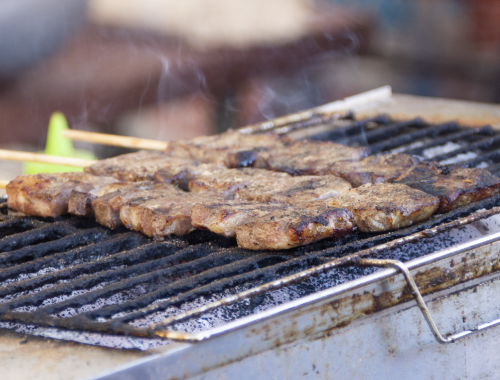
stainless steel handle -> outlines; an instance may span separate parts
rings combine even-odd
[[[405,264],[398,260],[378,259],[360,259],[356,264],[365,266],[390,267],[398,269],[402,272],[421,311],[435,338],[439,343],[444,344],[454,343],[455,341],[478,332],[482,331],[500,324],[500,318],[493,321],[479,325],[472,329],[459,332],[452,334],[445,338],[441,335],[419,290],[410,272]]]

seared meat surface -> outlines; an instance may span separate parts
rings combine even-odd
[[[377,183],[390,182],[396,179],[418,163],[417,159],[409,155],[403,154],[388,154],[390,155],[370,156],[358,161],[340,161],[332,163],[325,171],[331,174],[339,176],[349,182],[352,186],[357,187],[369,183]]]
[[[302,176],[296,177],[268,180],[254,180],[250,185],[237,189],[234,196],[234,199],[263,202],[284,203],[295,205],[312,201],[335,197],[351,188],[350,184],[342,179],[334,176]]]
[[[214,191],[223,194],[227,199],[232,199],[237,190],[255,184],[260,183],[269,185],[284,178],[292,178],[286,173],[279,173],[261,169],[254,169],[245,168],[241,169],[208,170],[198,174],[196,179],[191,180],[189,184],[189,190],[192,192]]]
[[[107,159],[102,160],[84,169],[88,173],[101,176],[111,176],[116,178],[121,181],[133,182],[140,181],[153,180],[155,173],[164,168],[175,168],[178,172],[185,168],[198,165],[194,160],[167,156],[164,152],[138,151],[138,152],[126,154]]]
[[[187,165],[174,165],[167,167],[163,167],[154,174],[154,180],[157,182],[161,182],[173,184],[183,190],[188,191],[189,183],[191,180],[195,180],[197,177],[202,176],[206,177],[211,175],[216,176],[227,170],[224,165],[215,163],[211,164]]]
[[[95,215],[97,222],[112,229],[124,224],[127,228],[139,231],[155,239],[161,239],[168,235],[185,235],[196,228],[208,230],[226,237],[236,237],[239,247],[256,250],[293,248],[326,238],[339,238],[356,228],[363,232],[381,232],[403,228],[427,219],[436,211],[444,213],[458,207],[500,193],[500,179],[485,170],[442,167],[432,164],[422,164],[414,157],[404,154],[368,155],[368,149],[350,147],[329,142],[306,140],[297,141],[271,133],[251,135],[230,131],[223,134],[170,143],[166,152],[141,151],[103,160],[85,169],[85,173],[61,173],[18,177],[7,186],[8,207],[31,215],[56,217],[67,212],[88,217]]]
[[[270,204],[254,202],[236,201],[223,201],[225,202],[204,203],[198,204],[193,207],[191,217],[193,226],[200,229],[206,229],[223,236],[230,237],[236,236],[235,228],[254,219],[265,215],[273,211],[280,209],[285,210],[290,206],[281,204]]]
[[[130,183],[124,182],[120,182],[102,186],[91,186],[88,184],[81,185],[72,190],[68,204],[68,213],[75,215],[89,217],[94,216],[94,211],[92,205],[92,201],[96,198],[104,195],[130,186]]]
[[[54,173],[30,175],[23,175],[16,178],[7,185],[6,190],[8,197],[8,207],[26,214],[45,217],[57,217],[68,212],[68,203],[72,190],[79,186],[83,186],[89,189],[97,186],[101,186],[117,182],[115,178],[94,176],[90,174],[77,172],[70,172],[68,173]]]
[[[286,172],[292,175],[319,175],[330,174],[328,169],[333,162],[344,160],[359,160],[368,155],[368,150],[365,148],[356,148],[330,142],[324,142],[308,140],[292,141],[294,140],[282,140],[280,143],[268,148],[259,148],[247,150],[242,150],[230,153],[228,162],[230,167],[242,167],[249,166],[282,172]]]
[[[213,175],[205,177],[201,176],[189,183],[189,191],[194,192],[213,191],[221,193],[227,199],[251,201],[295,204],[312,200],[332,197],[351,188],[350,184],[341,178],[333,176],[306,176],[292,177],[285,173],[276,173],[271,171],[255,169],[229,169],[217,175]]]
[[[367,232],[377,232],[388,231],[402,228],[427,219],[436,211],[439,205],[439,198],[425,193],[402,184],[380,183],[382,184],[367,184],[340,194],[327,203],[333,207],[342,207],[351,211],[354,215],[354,223],[360,231]]]
[[[170,142],[165,154],[177,157],[188,158],[205,162],[223,162],[227,164],[229,156],[243,150],[255,149],[268,147],[272,147],[284,140],[288,141],[288,137],[281,137],[277,134],[267,133],[252,135],[230,130],[221,134],[209,136],[202,136],[189,140],[183,140]]]
[[[287,249],[311,243],[326,238],[341,238],[353,230],[354,226],[352,213],[345,209],[325,206],[315,207],[299,207],[289,206],[284,210],[278,209],[262,217],[254,219],[246,224],[236,227],[237,242],[240,247],[252,250],[270,250]]]
[[[500,178],[490,174],[487,170],[478,168],[455,168],[439,167],[433,164],[420,164],[399,178],[397,182],[401,183],[435,196],[439,198],[440,202],[438,213],[445,213],[450,211],[455,208],[475,202],[487,198],[500,192]]]
[[[175,192],[167,191],[148,196],[141,196],[128,201],[121,206],[120,211],[120,217],[123,223],[126,227],[143,233],[156,239],[160,239],[170,234],[181,235],[186,234],[194,230],[191,220],[191,212],[193,207],[200,203],[207,203],[217,201],[217,194],[205,193],[207,194],[195,194],[183,192]]]
[[[94,211],[96,219],[98,223],[111,229],[115,229],[122,224],[120,217],[120,209],[123,204],[130,200],[138,197],[144,194],[149,194],[161,191],[178,191],[170,185],[156,184],[146,181],[144,182],[139,182],[131,183],[117,190],[105,194],[96,198],[92,202],[92,207]]]

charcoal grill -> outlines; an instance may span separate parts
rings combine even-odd
[[[392,318],[396,315],[418,311],[412,318],[422,324],[420,334],[412,337],[414,345],[431,345],[428,335],[441,343],[478,338],[468,337],[497,324],[500,314],[488,310],[467,323],[465,314],[446,315],[452,320],[460,317],[461,324],[450,325],[431,307],[429,311],[422,295],[429,301],[447,292],[461,294],[495,280],[500,263],[498,257],[500,234],[495,232],[495,215],[500,214],[500,196],[496,196],[401,230],[384,234],[357,234],[336,242],[327,240],[285,252],[249,252],[236,247],[235,241],[199,231],[183,237],[154,242],[140,234],[124,230],[110,231],[88,220],[68,217],[55,220],[0,215],[0,284],[0,326],[25,334],[50,337],[114,348],[131,348],[154,351],[141,361],[111,372],[101,378],[187,378],[205,374],[214,378],[244,369],[242,377],[254,377],[259,374],[256,364],[268,360],[269,353],[287,355],[288,369],[273,368],[277,376],[297,377],[296,369],[311,375],[328,378],[328,367],[348,376],[351,367],[342,367],[333,357],[327,367],[317,346],[336,344],[339,339],[360,340],[364,335],[351,327],[371,318]],[[335,141],[350,145],[368,146],[373,154],[398,151],[445,163],[458,160],[460,165],[488,167],[493,173],[500,171],[500,135],[496,129],[495,108],[489,113],[482,106],[468,104],[470,111],[454,102],[434,100],[426,107],[414,107],[429,100],[396,95],[389,103],[356,110],[339,120],[324,121],[318,125],[285,130],[293,137]],[[405,324],[401,335],[388,337],[402,345],[405,335],[413,330],[411,324]],[[304,357],[295,364],[291,358],[301,352]],[[470,117],[479,108],[484,110],[480,117]],[[444,102],[450,111],[435,105]],[[393,269],[377,270],[382,265]],[[496,285],[490,285],[487,291],[492,292]],[[303,350],[313,350],[309,357]]]

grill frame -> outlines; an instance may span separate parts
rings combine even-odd
[[[287,283],[296,282],[322,270],[322,264],[326,259],[332,267],[352,263],[356,258],[391,247],[391,240],[396,245],[430,236],[441,230],[446,230],[442,224],[451,221],[449,228],[469,223],[499,212],[500,210],[473,214],[478,208],[500,206],[500,197],[495,197],[469,207],[465,207],[434,219],[402,230],[363,239],[348,238],[348,243],[343,247],[328,246],[325,242],[283,253],[278,252],[271,254],[253,253],[247,258],[241,249],[222,247],[229,242],[221,237],[195,246],[186,246],[186,240],[194,238],[180,239],[175,238],[165,243],[151,244],[146,248],[137,243],[141,239],[137,234],[125,233],[120,241],[120,235],[98,227],[80,230],[74,226],[81,224],[89,224],[73,218],[51,224],[31,218],[21,218],[19,223],[27,228],[38,224],[42,226],[24,234],[24,238],[34,239],[38,233],[40,239],[61,235],[59,240],[40,244],[50,246],[49,251],[43,251],[38,255],[43,256],[52,250],[58,251],[63,246],[76,248],[65,255],[73,258],[78,250],[81,260],[82,252],[91,255],[94,249],[103,251],[101,247],[81,246],[87,241],[115,239],[117,244],[132,244],[133,250],[122,253],[112,246],[115,252],[111,252],[114,259],[118,256],[121,261],[106,260],[99,262],[101,269],[119,265],[133,265],[123,269],[122,276],[137,274],[131,281],[136,281],[142,278],[147,281],[148,273],[144,270],[184,260],[187,255],[196,254],[207,251],[207,256],[202,256],[198,259],[208,264],[207,273],[203,272],[198,276],[202,284],[217,277],[209,278],[212,273],[220,277],[228,274],[220,270],[220,264],[228,264],[221,268],[232,270],[236,277],[225,279],[225,283],[233,283],[240,279],[248,280],[254,273],[237,273],[244,268],[257,265],[259,261],[282,260],[275,265],[281,270],[280,265],[284,266],[297,263],[307,270],[290,275],[285,282],[275,278],[270,284],[260,286],[248,292],[256,297],[268,289],[278,289]],[[122,305],[103,307],[107,314],[101,309],[71,318],[54,318],[49,315],[60,312],[61,304],[69,307],[86,306],[76,301],[90,297],[88,294],[55,304],[52,308],[46,305],[45,312],[37,310],[31,313],[11,311],[13,308],[37,305],[48,298],[40,298],[42,294],[55,295],[67,294],[79,289],[92,288],[114,271],[110,270],[99,275],[97,281],[92,275],[77,281],[88,285],[76,287],[75,283],[55,285],[55,289],[51,289],[20,298],[31,302],[20,303],[18,299],[0,305],[0,315],[3,320],[74,330],[126,335],[147,338],[163,338],[186,341],[197,341],[207,338],[210,334],[194,334],[164,330],[165,324],[157,324],[150,328],[135,328],[119,321],[129,322],[130,316],[105,322],[95,322],[96,318],[110,318],[114,314],[125,311]],[[449,140],[445,136],[437,137],[442,133],[451,133],[454,139],[475,138],[479,137],[480,141],[471,143],[474,150],[491,148],[492,144],[500,142],[499,135],[489,126],[482,126],[471,129],[461,126],[455,122],[448,122],[433,126],[420,118],[415,118],[405,121],[391,121],[387,116],[379,115],[363,120],[356,120],[351,114],[344,119],[351,119],[351,125],[337,128],[330,127],[330,131],[316,134],[311,138],[322,139],[335,137],[335,141],[353,145],[368,144],[374,153],[393,149],[403,143],[411,143],[420,138],[436,138],[439,144]],[[49,274],[22,281],[24,287],[20,288],[16,283],[5,287],[0,296],[6,296],[15,291],[27,291],[50,283],[45,280],[52,275]],[[156,276],[179,275],[181,270],[196,270],[202,262],[189,262],[168,267]],[[152,261],[138,262],[136,266],[141,266],[147,269],[134,267],[134,257],[140,256],[140,250],[152,250],[151,257],[158,257],[158,252],[154,253],[156,249],[165,254],[165,250],[174,252],[169,256]],[[30,248],[13,251],[13,256],[5,253],[0,256],[0,266],[5,265],[15,255],[20,261],[29,258]],[[178,303],[182,297],[175,294],[187,287],[191,280],[180,280],[181,286],[172,290],[169,297]],[[214,286],[204,285],[197,295],[206,295],[215,290],[220,290],[222,285],[216,282]],[[262,278],[269,278],[271,272],[276,276],[277,270],[271,265],[266,274],[266,267],[259,267],[257,271]],[[240,294],[231,296],[218,304],[222,306],[247,298]],[[0,269],[0,281],[6,281],[6,272],[21,274],[20,269],[16,272],[9,267]],[[432,146],[431,142],[426,142],[423,147],[408,147],[402,151],[419,152]],[[75,274],[74,269],[66,269],[56,273],[63,272],[58,281],[70,278]],[[13,243],[7,238],[0,241],[0,249],[13,248]],[[486,155],[500,160],[500,146],[492,152],[486,151]],[[162,290],[161,297],[150,297],[146,304],[142,303],[143,308],[155,298],[165,298],[165,289],[157,289],[156,293]],[[186,319],[186,313],[180,317],[173,317],[168,320],[169,324]],[[105,297],[114,293],[107,290],[100,293],[98,289],[91,293]],[[85,273],[85,264],[79,264],[77,275]],[[224,256],[213,263],[209,256],[215,254]],[[390,127],[370,129],[371,124],[388,125]],[[87,272],[100,268],[90,263],[86,267]],[[53,260],[68,260],[59,253]],[[477,164],[482,155],[467,162]],[[145,312],[151,313],[160,307],[146,308]],[[137,311],[134,315],[138,317],[144,316],[144,312]],[[195,239],[204,240],[203,233],[199,233]],[[297,132],[304,128],[292,127],[290,131]],[[30,267],[29,263],[19,265],[21,269]],[[170,301],[169,306],[179,306],[175,302]],[[301,122],[300,127],[308,126],[307,122]],[[287,262],[286,258],[294,255],[298,255]],[[208,248],[213,242],[220,245]],[[210,308],[202,308],[198,311],[205,312]],[[192,317],[198,317],[201,313],[194,313]],[[19,241],[18,237],[14,236],[12,241]],[[446,153],[441,159],[450,158]],[[40,269],[39,261],[34,263]],[[63,235],[71,235],[68,240]],[[89,319],[86,315],[90,315],[94,320]],[[332,256],[341,258],[332,260]],[[400,133],[394,138],[393,133]],[[496,160],[493,165],[500,165]],[[147,241],[142,238],[142,245]],[[195,285],[189,294],[194,292]],[[347,255],[348,259],[341,257]]]
[[[415,366],[414,378],[437,377],[444,379],[461,377],[465,373],[474,378],[495,376],[500,369],[495,353],[500,341],[499,329],[493,329],[481,336],[469,337],[466,344],[440,347],[428,331],[419,327],[422,317],[412,302],[405,302],[408,298],[400,299],[400,295],[408,296],[402,276],[382,278],[393,270],[389,269],[274,308],[261,313],[256,321],[254,316],[230,323],[231,331],[196,344],[174,343],[160,349],[146,352],[135,350],[109,350],[94,346],[41,338],[0,329],[0,343],[6,350],[0,354],[9,370],[44,378],[67,377],[70,373],[75,377],[88,376],[94,379],[142,379],[223,378],[291,377],[295,375],[351,378],[355,377],[374,378],[402,375],[409,376],[408,363]],[[497,271],[490,275],[474,270],[474,265],[483,261],[500,266],[496,259],[500,250],[499,244],[491,244],[447,258],[439,262],[425,264],[430,255],[417,260],[419,265],[411,270],[431,309],[435,307],[438,326],[445,332],[454,331],[467,316],[466,324],[477,315],[486,314],[483,322],[498,317],[498,313],[480,300],[497,295],[500,290]],[[477,126],[489,124],[496,130],[500,130],[500,106],[419,97],[395,94],[390,102],[374,104],[354,110],[360,118],[373,117],[379,113],[386,113],[395,119],[406,120],[421,116],[428,123],[456,120],[464,125]],[[454,286],[448,282],[441,283],[443,288],[434,287],[436,273],[471,277],[461,285]],[[313,299],[321,295],[323,300]],[[325,130],[318,126],[315,131]],[[488,350],[478,349],[487,346]]]

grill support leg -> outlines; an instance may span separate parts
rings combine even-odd
[[[455,333],[450,335],[446,338],[442,336],[430,313],[430,312],[411,274],[406,265],[402,262],[397,260],[381,259],[359,259],[356,263],[356,265],[382,267],[389,267],[401,271],[404,276],[406,281],[410,287],[412,295],[413,295],[427,323],[437,342],[444,344],[454,343],[457,340],[478,332],[500,324],[500,318],[490,322],[482,324],[470,330]]]

